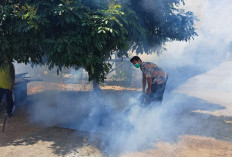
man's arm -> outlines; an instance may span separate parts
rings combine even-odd
[[[143,94],[145,94],[146,82],[146,78],[144,74],[143,75],[142,84]]]
[[[15,68],[13,64],[14,63],[10,63],[10,68],[11,82],[12,80],[11,87],[11,91],[14,87],[15,81]]]
[[[152,77],[148,77],[150,78],[147,78],[148,85],[148,89],[147,94],[150,94],[151,93],[152,81]]]

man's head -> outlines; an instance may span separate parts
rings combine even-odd
[[[138,56],[134,56],[130,61],[136,68],[138,68],[142,65],[142,61]]]

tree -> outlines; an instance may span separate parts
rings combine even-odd
[[[9,0],[1,1],[0,10],[0,43],[1,47],[0,52],[0,57],[8,58],[9,61],[15,60],[21,62],[27,63],[30,61],[34,63],[38,63],[42,61],[41,55],[42,57],[44,54],[40,49],[41,42],[43,41],[43,35],[40,31],[38,25],[34,21],[40,19],[36,15],[36,11],[32,7],[26,6],[21,6],[18,0],[13,1]]]
[[[143,28],[143,38],[137,35],[136,31],[133,32],[133,38],[135,38],[136,45],[135,43],[132,49],[137,50],[137,53],[150,53],[153,51],[159,50],[167,41],[172,41],[176,40],[181,41],[187,41],[197,35],[194,24],[194,22],[196,19],[192,12],[181,9],[179,7],[182,3],[184,6],[184,0],[129,0],[123,3],[126,8],[122,11],[127,12],[129,8],[133,10],[138,18],[137,20],[140,24],[140,28]]]
[[[45,63],[51,67],[82,67],[87,70],[89,77],[89,81],[94,80],[95,84],[99,82],[103,82],[111,66],[107,61],[114,52],[120,52],[119,55],[127,55],[127,51],[131,49],[135,50],[139,53],[151,53],[153,49],[162,46],[166,41],[173,40],[189,40],[192,36],[196,35],[194,27],[194,16],[191,12],[187,12],[176,8],[183,0],[163,0],[161,4],[158,0],[130,0],[121,2],[118,0],[113,1],[89,0],[53,0],[49,1],[45,0],[36,1],[28,0],[21,1],[5,0],[0,7],[0,34],[1,56],[6,55],[9,59],[27,63],[30,61],[34,63]],[[158,10],[149,9],[144,5],[144,1],[150,2],[154,5],[161,5]]]

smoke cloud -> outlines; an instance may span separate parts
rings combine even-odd
[[[186,1],[186,6],[182,6],[190,10],[192,10],[199,20],[196,25],[198,36],[193,40],[189,42],[171,42],[166,44],[167,51],[163,52],[163,54],[159,56],[154,55],[148,56],[144,55],[145,60],[153,61],[157,62],[163,66],[168,68],[175,67],[175,68],[187,66],[191,66],[203,69],[208,70],[216,66],[222,62],[222,61],[231,59],[231,42],[232,37],[231,32],[232,20],[230,17],[232,4],[229,0],[217,1],[213,0],[199,1],[201,0],[191,1]]]
[[[204,124],[198,120],[192,117],[198,113],[191,112],[198,108],[204,109],[206,108],[214,110],[221,107],[210,105],[197,99],[177,94],[171,91],[177,87],[188,79],[215,67],[226,60],[231,60],[232,38],[232,18],[229,17],[232,13],[232,3],[228,0],[216,1],[218,0],[188,0],[185,7],[193,11],[200,21],[197,23],[198,31],[198,37],[189,42],[172,42],[166,44],[167,51],[158,56],[157,54],[147,55],[142,55],[141,58],[145,61],[149,61],[157,63],[169,73],[169,80],[164,102],[162,106],[157,106],[149,108],[141,108],[138,99],[140,92],[131,92],[125,91],[121,93],[117,93],[105,92],[101,93],[87,92],[65,92],[49,91],[31,96],[30,100],[31,104],[29,108],[31,121],[37,123],[48,126],[58,125],[64,127],[96,133],[101,133],[103,143],[100,147],[106,152],[113,153],[117,155],[129,151],[140,151],[152,147],[155,142],[162,141],[175,142],[178,138],[178,136],[187,133],[207,136],[211,135],[210,126],[208,130],[201,130]],[[145,0],[144,7],[149,8],[150,1]],[[139,71],[133,76],[142,75]],[[204,115],[205,119],[209,118],[209,115]]]

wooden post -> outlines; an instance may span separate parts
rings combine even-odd
[[[8,116],[7,113],[6,113],[4,117],[3,124],[2,132],[6,131],[5,130],[6,121]]]

